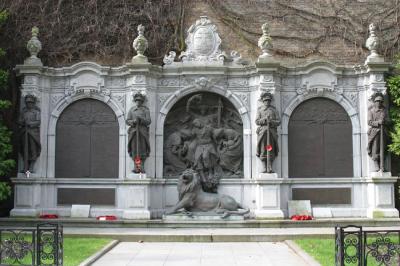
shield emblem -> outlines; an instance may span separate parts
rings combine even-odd
[[[212,53],[214,48],[215,40],[214,35],[211,29],[204,27],[199,27],[195,32],[193,36],[193,45],[194,51],[197,55],[206,56]]]

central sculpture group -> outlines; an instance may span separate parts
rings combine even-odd
[[[171,110],[166,119],[164,136],[165,141],[164,150],[164,175],[168,178],[176,178],[186,169],[195,169],[199,174],[204,191],[216,192],[220,178],[234,178],[243,176],[243,157],[242,126],[241,117],[232,105],[226,100],[214,93],[209,93],[203,92],[190,95],[179,101]]]

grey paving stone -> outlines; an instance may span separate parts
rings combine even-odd
[[[283,242],[257,242],[247,243],[248,242],[239,243],[143,243],[122,242],[92,265],[99,266],[105,265],[120,266],[126,265],[133,266],[251,266],[306,266],[307,264]]]

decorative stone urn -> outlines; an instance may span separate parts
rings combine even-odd
[[[41,51],[42,47],[41,43],[37,37],[39,33],[39,28],[35,26],[35,27],[32,28],[32,36],[30,40],[28,41],[27,46],[27,50],[30,52],[31,56],[25,60],[24,64],[35,65],[40,65],[41,67],[42,63],[41,61],[37,56],[40,51]]]
[[[258,45],[261,50],[262,50],[263,54],[259,56],[259,59],[272,58],[271,51],[270,51],[273,46],[272,43],[272,38],[270,37],[268,24],[266,23],[264,23],[261,28],[263,33],[258,42]]]
[[[144,62],[142,63],[147,63],[148,61],[146,56],[144,56],[144,53],[148,47],[148,42],[146,38],[144,37],[144,33],[145,27],[141,25],[139,25],[137,29],[138,31],[138,35],[133,42],[133,47],[137,53],[137,55],[132,58],[132,63],[139,63]]]
[[[366,46],[371,52],[369,56],[367,58],[366,62],[372,61],[376,61],[383,62],[383,58],[379,55],[377,51],[379,47],[380,43],[379,39],[376,34],[375,32],[376,28],[375,24],[371,23],[369,26],[369,36],[367,40],[366,41]]]

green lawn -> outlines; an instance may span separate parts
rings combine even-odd
[[[80,238],[64,236],[64,266],[76,266],[99,250],[107,244],[112,241],[111,239],[97,238],[86,238],[78,237]],[[29,252],[20,262],[27,264],[31,264],[31,255]],[[31,237],[26,235],[23,239],[28,242],[32,242]],[[11,260],[6,260],[2,261],[8,265],[14,265]],[[7,238],[10,234],[7,234],[4,236],[2,236]],[[14,264],[18,266],[18,263]]]
[[[333,236],[332,238],[318,239],[299,239],[294,241],[295,243],[310,255],[316,259],[322,266],[331,266],[335,265],[335,242]],[[372,266],[385,265],[376,262],[372,256],[368,256],[368,261],[367,265]],[[390,265],[396,266],[400,265],[398,260],[399,258],[397,254],[391,261]],[[356,254],[356,249],[351,247],[347,249],[347,254],[352,255]],[[397,244],[399,241],[396,236],[389,236],[390,241]],[[377,238],[372,236],[368,238],[368,243],[376,242]],[[387,253],[387,249],[383,244],[379,251],[384,254]],[[345,264],[348,265],[358,265],[356,264]]]
[[[87,258],[89,257],[99,250],[107,244],[112,241],[111,239],[95,238],[76,238],[64,237],[64,266],[74,266],[78,265]]]
[[[316,259],[322,266],[331,266],[335,265],[335,243],[333,238],[331,239],[299,239],[295,240],[295,243],[310,255]]]

